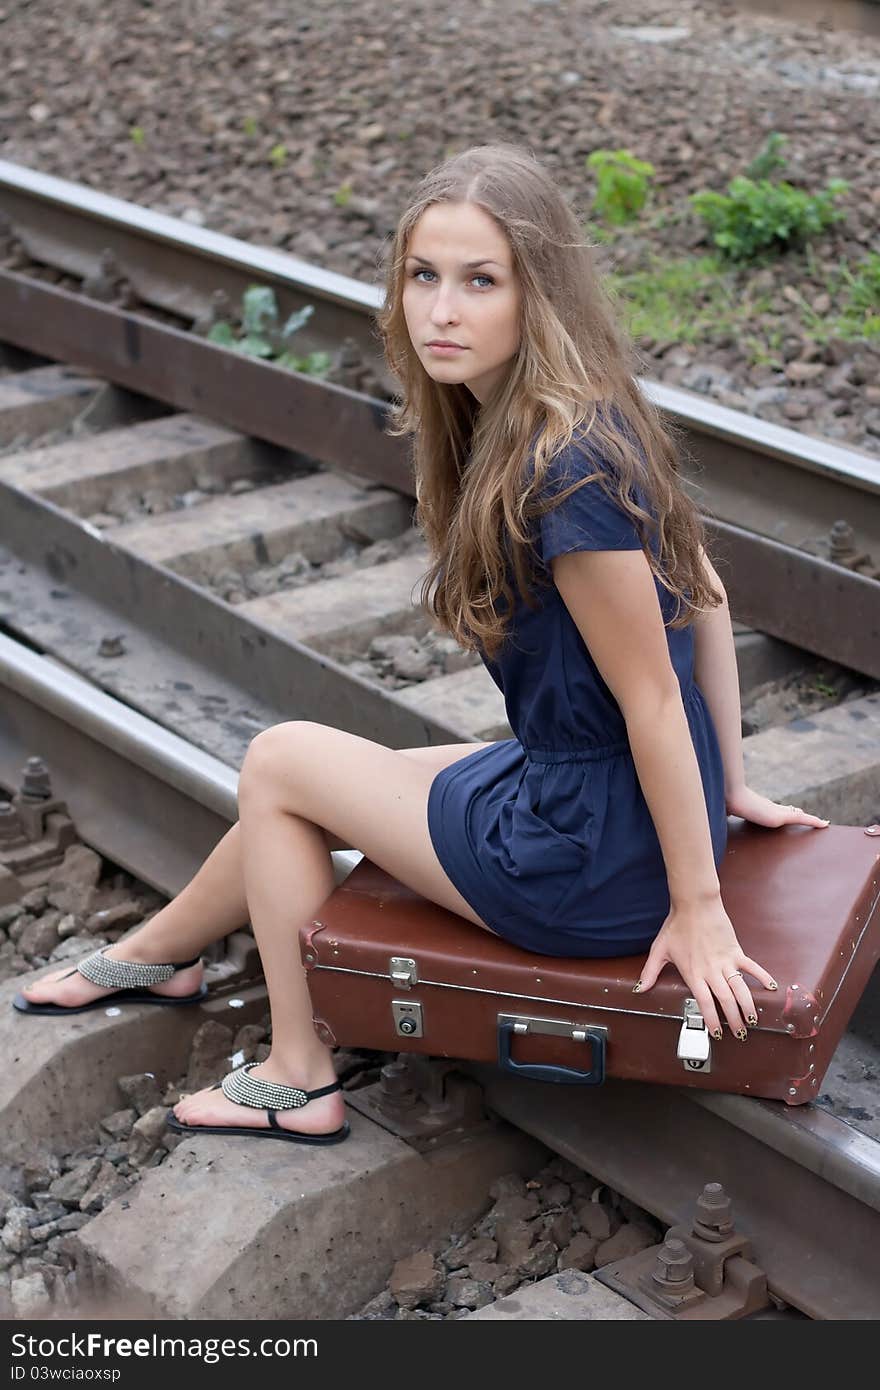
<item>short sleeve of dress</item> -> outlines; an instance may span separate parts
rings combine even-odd
[[[546,567],[558,555],[571,552],[593,550],[642,550],[642,543],[634,520],[616,500],[609,496],[601,482],[597,479],[581,486],[565,500],[557,504],[538,519],[542,560]],[[608,467],[594,450],[572,443],[551,459],[541,492],[542,502],[564,491],[574,482],[598,472],[609,473]]]

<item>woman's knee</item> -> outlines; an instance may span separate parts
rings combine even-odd
[[[311,726],[308,721],[287,721],[280,724],[266,728],[251,740],[240,769],[238,790],[239,798],[257,793],[265,794],[277,784],[281,776],[289,778],[292,763],[299,742],[307,737],[307,731]]]

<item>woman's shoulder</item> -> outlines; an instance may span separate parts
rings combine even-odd
[[[609,430],[607,413],[599,430],[589,420],[559,446],[551,446],[542,462],[540,481],[531,491],[528,512],[535,517],[544,565],[555,555],[574,549],[636,549],[644,546],[639,514],[651,519],[648,530],[653,534],[655,516],[644,457],[636,443],[637,437],[623,423]],[[530,465],[533,477],[536,464],[534,448]],[[646,537],[654,550],[657,538],[651,534]]]
[[[629,429],[616,409],[612,408],[603,414],[598,413],[575,426],[570,438],[561,442],[551,442],[544,448],[539,493],[553,495],[578,481],[593,478],[614,488],[620,481],[620,470],[614,441],[620,438],[621,446],[633,448],[641,471],[642,455],[633,431]],[[527,465],[527,480],[530,485],[535,475],[539,441],[546,436],[546,426],[541,426],[533,434],[529,447]]]

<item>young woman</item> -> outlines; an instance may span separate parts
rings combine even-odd
[[[717,1038],[723,1018],[741,1041],[758,1018],[746,972],[765,989],[777,988],[766,970],[742,951],[720,896],[718,872],[731,813],[765,826],[824,823],[797,808],[776,805],[744,783],[737,670],[725,592],[703,548],[701,518],[680,483],[669,435],[633,380],[633,357],[603,293],[575,216],[547,173],[526,149],[500,144],[471,148],[425,176],[401,219],[391,248],[386,301],[379,321],[389,364],[402,386],[402,403],[393,413],[393,433],[414,433],[418,515],[432,554],[421,597],[437,624],[479,655],[504,694],[513,740],[395,750],[333,728],[298,720],[271,728],[254,738],[241,768],[238,819],[188,886],[145,926],[106,950],[22,990],[20,1009],[57,1012],[99,1006],[121,988],[177,1000],[199,997],[204,947],[250,920],[261,954],[273,1020],[271,1056],[178,1103],[169,1122],[177,1129],[337,1143],[349,1133],[330,1051],[317,1038],[296,943],[299,924],[315,916],[334,886],[330,850],[353,846],[417,893],[532,952],[577,957],[648,952],[638,989],[648,990],[666,963],[675,964]]]

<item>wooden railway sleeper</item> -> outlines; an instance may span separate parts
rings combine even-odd
[[[379,1080],[374,1084],[346,1093],[347,1103],[419,1151],[431,1150],[457,1142],[464,1137],[487,1128],[490,1122],[482,1100],[482,1090],[478,1083],[460,1073],[454,1061],[402,1053],[381,1067]]]
[[[664,1242],[596,1270],[596,1278],[652,1315],[675,1320],[736,1320],[764,1310],[771,1304],[766,1275],[753,1259],[750,1239],[734,1231],[731,1200],[720,1183],[708,1183],[697,1200],[693,1224],[669,1227]]]

